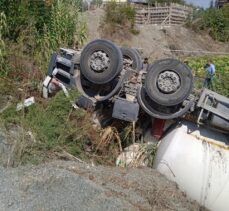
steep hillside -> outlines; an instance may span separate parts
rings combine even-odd
[[[89,41],[98,38],[105,38],[110,39],[121,45],[130,47],[134,47],[138,48],[143,49],[143,55],[151,58],[152,60],[166,57],[188,55],[186,56],[199,55],[203,54],[195,51],[225,52],[229,52],[229,44],[222,43],[214,41],[209,35],[205,34],[199,34],[189,29],[182,26],[178,26],[164,27],[152,25],[141,25],[137,26],[140,32],[138,35],[132,35],[131,39],[124,40],[120,37],[121,38],[116,38],[102,34],[100,28],[103,16],[104,13],[102,9],[98,9],[91,11],[87,12],[88,25],[87,23],[88,31],[88,37]],[[170,51],[172,50],[184,50],[184,52]]]

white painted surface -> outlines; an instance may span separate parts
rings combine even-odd
[[[174,181],[178,184],[179,188],[187,194],[191,198],[198,201],[199,203],[213,211],[229,211],[229,137],[225,135],[202,128],[196,127],[193,123],[184,122],[168,133],[162,140],[159,146],[155,160],[154,165],[155,168],[169,179]]]
[[[35,98],[33,97],[32,97],[25,99],[22,103],[18,103],[16,107],[16,111],[18,111],[25,107],[28,107],[35,103]]]

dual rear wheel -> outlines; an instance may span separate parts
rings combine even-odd
[[[91,82],[97,84],[105,84],[111,81],[122,71],[123,67],[123,60],[126,59],[131,61],[131,68],[138,71],[142,69],[142,64],[141,57],[137,50],[132,48],[119,48],[113,43],[107,40],[98,39],[91,42],[86,45],[81,54],[80,64],[81,72],[84,76],[87,79]]]
[[[147,110],[151,110],[153,115],[156,111],[155,118],[165,113],[167,113],[166,119],[175,112],[179,111],[181,103],[191,94],[193,83],[193,77],[191,69],[183,63],[175,59],[164,59],[156,62],[148,67],[148,71],[146,75],[145,81],[141,88],[139,100],[145,99],[138,104],[143,105],[143,111],[146,105]],[[123,69],[123,60],[127,59],[131,61],[131,68],[138,71],[142,70],[142,60],[137,50],[130,48],[119,48],[114,44],[107,40],[95,40],[86,45],[81,54],[80,65],[81,72],[86,79],[90,82],[101,87],[111,83],[117,79]]]

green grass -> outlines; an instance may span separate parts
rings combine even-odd
[[[202,88],[204,78],[205,78],[206,73],[203,67],[209,60],[210,59],[212,60],[216,67],[216,76],[213,82],[214,90],[212,90],[227,97],[229,97],[229,85],[228,81],[229,77],[229,56],[216,56],[214,57],[193,57],[186,59],[188,61],[188,65],[190,66],[193,71],[194,74],[197,79],[196,88],[198,89]]]
[[[0,118],[4,124],[6,128],[10,128],[12,125],[18,125],[22,127],[27,131],[31,131],[35,137],[37,143],[29,144],[31,143],[26,144],[24,148],[20,158],[23,163],[31,162],[35,164],[45,160],[49,152],[64,150],[77,157],[81,157],[82,153],[83,146],[85,141],[89,139],[87,130],[90,129],[90,124],[85,124],[86,112],[81,109],[77,110],[73,110],[69,101],[69,99],[64,96],[63,92],[59,92],[56,96],[43,103],[37,103],[25,109],[20,111],[16,111],[16,105],[14,104],[12,105],[2,113],[0,114]],[[77,96],[76,92],[72,90],[71,94],[73,99]]]
[[[19,139],[15,149],[15,155],[14,159],[20,160],[20,163],[24,164],[29,163],[37,164],[47,160],[53,156],[53,152],[58,152],[65,151],[77,157],[86,159],[95,156],[98,162],[104,163],[113,162],[115,153],[119,153],[117,141],[112,140],[103,152],[96,152],[96,143],[100,142],[99,132],[92,128],[91,122],[89,119],[90,114],[81,109],[75,110],[72,108],[68,98],[67,99],[62,91],[52,98],[47,100],[41,99],[37,88],[33,88],[32,94],[35,94],[36,103],[33,105],[18,112],[16,110],[16,104],[22,99],[24,95],[31,96],[28,87],[22,85],[27,83],[18,81],[9,77],[5,80],[0,78],[0,111],[7,101],[7,96],[12,96],[11,105],[0,114],[0,123],[4,125],[6,129],[12,128],[12,125],[17,125],[23,128],[25,132],[31,131],[35,138],[36,142],[31,142],[26,136]],[[229,57],[223,56],[211,58],[216,66],[216,80],[214,81],[215,91],[225,96],[229,97],[229,85],[228,81],[229,77]],[[202,81],[205,76],[205,71],[203,67],[208,61],[210,57],[192,57],[186,59],[188,62],[195,76],[202,79],[196,84],[198,88],[202,88]],[[122,143],[123,147],[131,144],[132,140],[131,125],[120,126],[118,130]],[[75,100],[79,94],[75,90],[70,91],[71,99]],[[90,156],[84,151],[85,146],[91,148]],[[29,78],[27,82],[32,82]],[[32,86],[39,86],[36,84]],[[20,92],[18,88],[22,90]]]

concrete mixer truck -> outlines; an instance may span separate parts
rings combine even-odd
[[[109,105],[112,109],[112,117],[124,121],[137,122],[142,112],[153,119],[152,134],[160,141],[154,163],[154,167],[168,178],[176,182],[181,189],[186,192],[189,196],[208,208],[214,210],[229,210],[229,200],[227,200],[229,192],[229,99],[210,90],[204,89],[198,92],[193,92],[194,78],[190,67],[177,59],[161,59],[149,65],[143,65],[139,50],[132,48],[120,48],[109,40],[98,39],[89,43],[81,50],[66,49],[62,48],[52,55],[48,69],[48,74],[43,83],[43,96],[48,97],[57,90],[57,86],[67,89],[76,89],[81,95],[75,104],[86,109],[95,110],[101,105],[105,107]],[[164,130],[165,123],[170,120],[176,121],[168,130]]]

